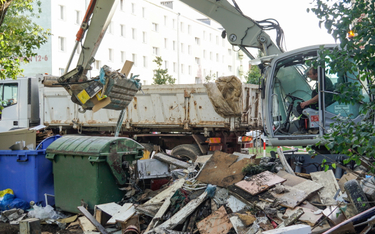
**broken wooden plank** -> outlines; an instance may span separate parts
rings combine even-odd
[[[123,212],[120,212],[114,215],[112,218],[116,220],[116,222],[124,223],[134,215],[136,211],[134,207],[135,206],[131,206],[129,209],[122,213]]]
[[[97,230],[97,228],[89,221],[87,217],[86,217],[83,216],[78,218],[79,224],[83,232],[93,232]]]
[[[96,205],[94,209],[99,209],[104,212],[112,216],[117,213],[122,206],[117,204],[118,203],[110,202],[112,203],[108,203],[97,205]]]
[[[83,206],[78,206],[77,208],[91,223],[97,228],[100,233],[104,234],[108,234],[104,227],[86,210]]]
[[[125,214],[127,211],[133,207],[133,209],[135,209],[132,203],[126,203],[122,206],[120,206],[120,208],[116,213],[112,214],[112,217],[108,220],[107,224],[115,224],[117,219],[120,220],[121,220],[126,217]],[[129,215],[131,213],[130,211]]]
[[[180,179],[176,181],[170,186],[145,203],[143,204],[146,205],[147,205],[155,203],[160,203],[166,199],[168,197],[170,197],[170,194],[174,194],[176,190],[182,186],[184,184],[185,180],[186,179]]]
[[[186,169],[193,165],[191,164],[177,159],[161,153],[158,153],[154,155],[153,158],[166,163],[176,166],[176,167]]]
[[[233,226],[229,219],[225,209],[222,205],[218,210],[214,212],[210,215],[204,219],[197,223],[197,225],[198,229],[201,234],[205,234],[228,233],[229,231]]]
[[[317,183],[323,186],[323,188],[318,191],[319,196],[322,204],[327,205],[335,205],[336,203],[334,197],[337,192],[339,188],[339,186],[335,177],[332,170],[327,170],[329,171],[322,171],[310,173],[312,180]]]
[[[255,195],[268,189],[276,184],[284,182],[286,179],[280,177],[268,171],[265,171],[261,173],[251,177],[247,180],[243,180],[239,182],[238,182],[234,185],[236,186],[251,194],[251,195]]]
[[[183,184],[181,183],[179,183],[174,186],[174,193],[170,193],[169,197],[168,197],[165,199],[163,204],[154,217],[148,226],[147,230],[148,230],[155,227],[157,221],[162,217],[169,207],[171,203],[171,202],[170,198],[174,195],[177,190],[181,188]],[[181,187],[178,187],[179,186]]]
[[[121,72],[123,75],[124,73],[126,77],[129,76],[130,72],[131,69],[134,63],[134,62],[127,60],[126,60],[122,68]],[[130,76],[129,78],[131,78]]]
[[[213,196],[216,189],[216,187],[209,185],[208,186],[203,194],[202,194],[197,198],[193,200],[192,200],[176,213],[169,219],[154,229],[150,231],[150,232],[154,230],[157,232],[162,228],[172,229],[178,225],[183,223],[188,216],[194,212],[197,207],[205,201],[208,197],[212,197]]]

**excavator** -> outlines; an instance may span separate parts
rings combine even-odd
[[[234,0],[232,4],[225,0],[181,0],[182,2],[221,24],[224,29],[222,34],[234,48],[242,51],[251,59],[251,63],[258,65],[262,72],[260,79],[260,85],[262,104],[262,116],[264,132],[267,136],[269,144],[276,146],[303,146],[312,145],[318,142],[318,138],[330,131],[330,124],[336,122],[335,117],[339,116],[350,117],[355,123],[360,121],[365,117],[361,114],[362,103],[350,104],[339,103],[331,97],[338,93],[336,88],[340,83],[358,82],[354,74],[331,74],[329,64],[321,65],[316,69],[318,76],[316,81],[311,79],[306,75],[313,61],[317,60],[320,56],[318,52],[322,47],[334,50],[338,45],[318,45],[306,47],[287,52],[282,46],[284,38],[283,31],[277,21],[272,19],[257,21],[245,15]],[[59,81],[72,96],[72,101],[79,104],[85,109],[90,110],[99,102],[106,100],[106,105],[102,108],[122,110],[129,104],[133,97],[141,88],[137,80],[127,74],[115,74],[110,71],[105,71],[98,81],[87,80],[86,75],[91,68],[91,64],[95,61],[94,57],[118,3],[118,0],[92,0],[84,18],[77,36],[75,49],[85,36],[80,56],[76,67],[60,77]],[[317,108],[304,108],[301,114],[298,108],[301,102],[311,99],[314,91],[319,94]],[[250,48],[260,49],[264,57],[256,58],[250,53]],[[276,43],[273,42],[267,32],[269,30],[276,30]],[[369,102],[370,98],[363,90],[361,94],[366,98],[362,102]],[[305,131],[300,133],[301,122]],[[81,100],[86,100],[85,104]]]

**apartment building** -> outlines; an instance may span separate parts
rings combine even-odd
[[[105,64],[116,70],[121,68],[126,60],[134,61],[134,65],[131,71],[134,75],[138,75],[143,84],[151,84],[154,71],[157,67],[153,60],[159,55],[163,60],[163,68],[167,68],[169,74],[173,76],[178,84],[199,83],[205,82],[207,77],[213,79],[220,76],[235,75],[243,80],[248,68],[248,61],[242,53],[235,51],[227,40],[221,37],[222,30],[221,26],[202,15],[192,13],[192,9],[179,1],[133,0],[119,0],[115,13],[95,57],[95,61],[88,76],[94,77],[99,75],[99,70]],[[37,51],[38,55],[33,58],[31,63],[22,66],[25,70],[24,75],[33,76],[38,73],[45,73],[53,75],[61,75],[65,72],[66,66],[74,48],[75,37],[90,0],[42,0],[42,17],[35,21],[43,27],[51,29],[52,35],[47,43]],[[80,45],[70,66],[69,71],[76,66],[81,49]]]

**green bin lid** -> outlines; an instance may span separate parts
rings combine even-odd
[[[124,185],[126,182],[127,173],[123,169],[123,161],[128,161],[130,162],[142,158],[144,147],[140,144],[132,139],[123,137],[111,137],[89,136],[71,136],[67,135],[56,140],[49,145],[46,150],[46,158],[53,160],[57,154],[58,155],[87,156],[89,161],[94,163],[97,162],[108,162],[112,172],[120,185]]]

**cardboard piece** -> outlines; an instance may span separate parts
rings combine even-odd
[[[130,71],[134,63],[134,62],[127,60],[126,60],[124,64],[120,73],[125,74],[127,77],[130,73]]]

